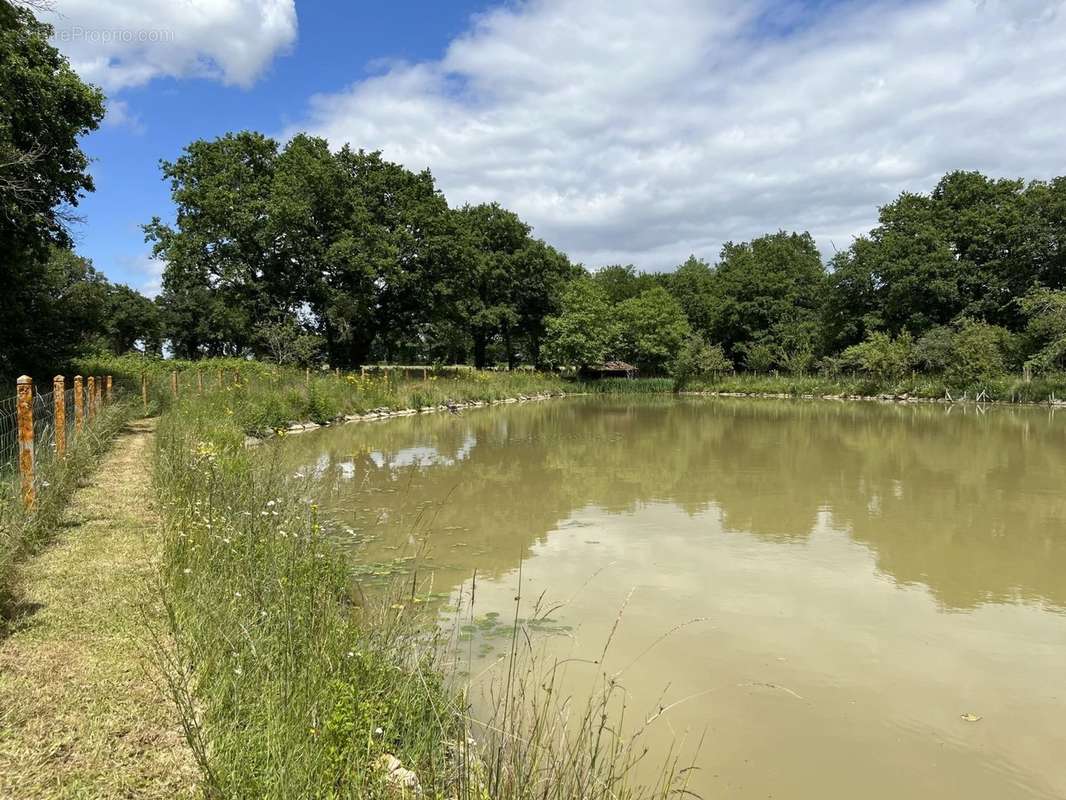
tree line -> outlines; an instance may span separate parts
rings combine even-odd
[[[380,155],[301,134],[284,143],[248,130],[190,144],[173,160],[160,163],[176,208],[172,223],[157,217],[144,226],[146,238],[165,265],[161,295],[153,301],[108,280],[72,248],[76,202],[94,187],[79,140],[103,118],[104,95],[80,80],[48,40],[51,30],[24,8],[0,0],[0,277],[6,289],[0,296],[0,375],[47,371],[91,350],[166,352],[182,357],[253,356],[282,363],[352,367],[377,361],[581,368],[616,359],[631,362],[645,374],[697,375],[734,369],[758,372],[864,372],[886,381],[919,369],[964,379],[1019,368],[1050,370],[1064,367],[1066,345],[1066,178],[1028,182],[961,171],[947,173],[928,194],[905,193],[879,210],[877,227],[825,261],[810,234],[781,231],[723,246],[714,263],[694,256],[669,272],[643,272],[628,264],[587,269],[539,238],[517,214],[494,203],[451,207],[428,170],[412,171]]]

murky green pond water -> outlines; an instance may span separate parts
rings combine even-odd
[[[630,594],[607,666],[621,670],[634,712],[684,699],[655,730],[654,744],[707,732],[691,788],[707,798],[1066,798],[1066,415],[1042,410],[757,401],[572,399],[346,426],[295,437],[283,445],[293,466],[321,476],[328,509],[351,530],[349,545],[371,583],[403,570],[420,551],[420,578],[454,601],[477,569],[477,612],[513,616],[520,564],[524,604],[541,593],[566,605],[553,615],[558,627],[540,637],[551,654],[596,657]],[[471,648],[475,659],[489,665],[505,646],[487,637]],[[592,666],[569,673],[574,692],[597,673]],[[656,644],[675,625],[696,619]]]

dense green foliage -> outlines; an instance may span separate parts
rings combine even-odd
[[[162,165],[178,210],[174,227],[156,219],[145,228],[158,256],[167,262],[162,300],[168,338],[178,356],[270,354],[271,349],[256,321],[300,327],[322,339],[324,357],[332,366],[355,367],[372,359],[462,362],[472,355],[475,365],[486,366],[490,342],[497,345],[495,356],[510,364],[538,359],[546,316],[557,308],[562,287],[575,270],[564,256],[530,235],[530,228],[514,214],[494,204],[450,209],[429,172],[414,173],[375,154],[344,148],[333,154],[323,139],[300,135],[283,146],[259,134],[245,132],[191,144],[176,161]]]
[[[49,40],[52,28],[36,21],[29,9],[0,0],[0,287],[0,379],[9,380],[20,371],[45,371],[66,355],[77,350],[82,339],[95,329],[80,326],[81,308],[70,312],[64,298],[73,280],[65,250],[72,244],[66,227],[82,193],[93,189],[87,158],[78,143],[79,136],[97,127],[104,113],[102,93],[82,82]]]

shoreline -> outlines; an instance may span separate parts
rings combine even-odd
[[[830,395],[751,392],[684,391],[675,393],[679,396],[766,399],[814,400],[842,402],[871,402],[902,405],[909,404],[971,405],[984,406],[990,405],[1007,406],[1029,406],[1066,407],[1066,400],[1001,400],[989,398],[970,398],[965,394],[959,398],[933,398],[908,395],[898,395],[885,394],[877,395],[841,394]]]
[[[547,400],[601,395],[605,397],[625,397],[630,393],[624,392],[551,392],[520,396],[488,401],[458,401],[451,404],[397,409],[380,407],[366,413],[342,415],[320,424],[310,420],[290,422],[287,428],[270,429],[246,436],[244,444],[250,448],[274,439],[347,424],[378,421],[445,412],[460,413],[466,410],[511,404],[538,402]],[[1053,399],[1036,401],[1020,400],[1003,400],[977,397],[971,399],[966,392],[961,398],[931,398],[906,394],[894,395],[829,394],[713,391],[657,392],[634,392],[631,396],[654,397],[719,398],[740,399],[877,403],[887,405],[956,405],[1066,408],[1066,400]]]
[[[260,432],[261,435],[246,435],[245,446],[255,446],[275,438],[303,433],[344,424],[375,421],[446,412],[456,413],[471,409],[510,404],[534,402],[586,395],[588,393],[547,392],[488,401],[458,401],[446,404],[413,408],[392,409],[387,407],[380,407],[364,414],[354,414],[342,415],[320,424],[309,420],[290,422],[288,427],[275,430],[269,429]]]

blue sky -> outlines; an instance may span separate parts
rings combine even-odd
[[[1060,153],[1066,130],[1066,4],[1061,0],[647,0],[546,0],[359,4],[269,0],[55,0],[56,42],[83,77],[104,87],[112,101],[106,125],[85,140],[98,188],[78,209],[86,221],[76,231],[79,249],[111,277],[150,292],[157,289],[161,265],[150,263],[139,225],[173,212],[157,161],[175,158],[189,141],[249,127],[283,138],[300,130],[374,150],[415,170],[429,166],[452,205],[495,200],[518,212],[541,236],[589,267],[628,262],[647,269],[666,269],[693,253],[713,262],[722,244],[779,229],[809,230],[828,254],[876,222],[876,208],[903,191],[929,191],[948,169],[979,169],[993,175],[1042,179],[1065,173]]]

